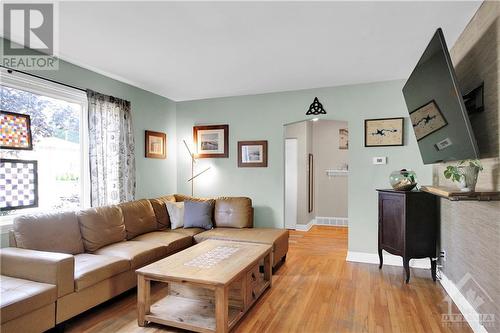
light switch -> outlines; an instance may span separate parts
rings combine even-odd
[[[376,165],[387,164],[387,157],[373,157],[373,164]]]

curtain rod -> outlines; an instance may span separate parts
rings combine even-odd
[[[9,68],[3,65],[0,65],[0,67],[5,68],[9,74],[10,73],[17,72],[26,75],[34,77],[54,83],[58,84],[71,88],[85,92],[88,90],[86,89],[80,88],[75,86],[64,83],[33,74],[18,70]]]

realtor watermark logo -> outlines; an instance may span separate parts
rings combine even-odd
[[[2,3],[3,17],[3,28],[4,36],[1,55],[2,59],[1,64],[6,67],[22,70],[30,69],[41,70],[54,70],[58,69],[58,60],[56,56],[57,45],[56,30],[56,3],[30,3],[26,2],[18,3]]]
[[[448,302],[448,312],[442,314],[442,326],[468,326],[468,323],[476,326],[480,325],[486,328],[491,328],[496,327],[494,314],[490,313],[484,313],[481,307],[487,302],[494,304],[493,300],[490,295],[486,292],[470,273],[467,273],[456,285],[456,290],[443,298],[443,302]],[[461,294],[465,298],[468,304],[464,307],[465,311],[456,313],[453,313],[453,298]]]

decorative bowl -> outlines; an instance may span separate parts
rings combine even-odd
[[[393,171],[390,176],[390,183],[393,189],[400,191],[410,191],[417,186],[416,175],[414,171],[410,170],[403,169],[401,170]]]

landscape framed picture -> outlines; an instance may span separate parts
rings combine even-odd
[[[400,146],[404,145],[404,118],[400,117],[401,118],[392,118],[370,119],[365,120],[365,147],[395,146]]]
[[[261,141],[238,141],[238,167],[267,167],[268,163],[268,142],[263,140]]]
[[[445,118],[441,112],[436,102],[433,99],[432,101],[418,108],[410,113],[410,117],[411,121],[416,137],[417,141],[418,141],[444,127],[448,124]]]
[[[228,141],[229,135],[229,125],[205,125],[203,126],[193,126],[193,138],[194,144],[197,150],[197,158],[229,158],[229,145]]]
[[[157,132],[145,130],[145,157],[150,158],[165,159],[167,155],[167,141],[166,134],[161,132]]]
[[[0,148],[4,149],[33,150],[32,139],[30,115],[17,113],[0,110]]]

